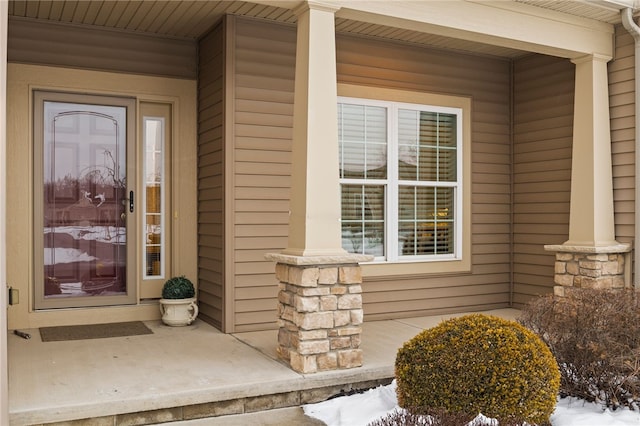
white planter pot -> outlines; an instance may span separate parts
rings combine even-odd
[[[189,298],[185,299],[160,299],[160,311],[162,315],[162,320],[164,324],[171,326],[184,326],[189,325],[194,321],[198,314],[198,307],[196,303],[196,298]]]

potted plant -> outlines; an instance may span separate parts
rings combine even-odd
[[[179,276],[168,279],[163,286],[162,295],[162,299],[160,299],[160,308],[163,323],[172,326],[185,326],[190,324],[194,321],[198,314],[198,307],[196,303],[195,290],[193,283],[184,276]]]

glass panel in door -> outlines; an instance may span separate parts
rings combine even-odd
[[[42,161],[42,253],[42,301],[59,301],[53,304],[42,303],[45,307],[91,306],[117,303],[122,298],[130,300],[130,288],[127,284],[127,213],[133,213],[133,191],[127,190],[127,106],[120,106],[43,100],[42,105],[43,120]]]

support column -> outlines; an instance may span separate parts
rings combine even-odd
[[[544,249],[556,252],[555,282],[560,287],[555,289],[557,294],[564,293],[565,287],[619,288],[625,285],[625,256],[631,249],[630,244],[620,244],[615,239],[613,191],[607,62],[611,58],[595,54],[571,60],[576,65],[574,111],[569,239],[561,245],[547,245]]]
[[[294,107],[289,234],[288,247],[281,254],[267,254],[266,259],[276,261],[276,275],[280,283],[278,299],[278,355],[296,371],[303,373],[359,367],[364,362],[360,342],[363,312],[360,262],[372,260],[373,256],[348,254],[342,247],[340,219],[341,213],[337,116],[337,87],[335,33],[335,6],[309,0],[294,10],[298,18]]]
[[[316,2],[306,2],[294,10],[298,18],[293,128],[291,204],[288,247],[283,253],[298,256],[331,255],[343,255],[347,252],[342,249],[340,235],[340,199],[338,151],[336,53],[335,42],[335,7]]]
[[[564,245],[581,246],[607,246],[616,245],[614,226],[613,191],[611,149],[607,63],[610,58],[594,55],[572,60],[576,67],[572,160],[570,222],[569,239]]]
[[[277,260],[276,275],[280,283],[278,299],[279,330],[277,352],[280,358],[288,363],[293,370],[302,373],[313,373],[321,371],[353,368],[363,366],[363,353],[360,347],[363,317],[361,268],[356,261],[364,259],[364,256],[345,256],[342,264],[337,258],[328,264],[311,257],[307,258],[283,255],[271,255],[273,260]]]

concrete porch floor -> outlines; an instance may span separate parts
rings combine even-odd
[[[364,364],[361,368],[304,375],[295,372],[276,358],[277,330],[231,334],[224,334],[200,320],[185,328],[166,327],[158,321],[145,322],[154,334],[130,337],[42,343],[38,329],[23,330],[33,336],[28,340],[10,333],[8,340],[10,426],[53,424],[63,425],[141,425],[256,412],[322,401],[333,395],[357,388],[366,388],[389,382],[393,376],[396,350],[423,329],[431,327],[456,314],[393,320],[364,322],[362,337]],[[484,312],[514,320],[520,312],[515,309],[499,309]],[[302,424],[292,419],[291,424]]]

